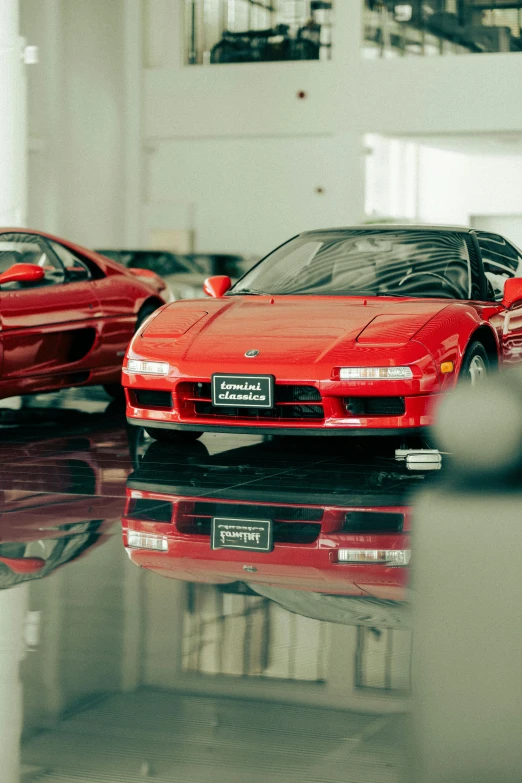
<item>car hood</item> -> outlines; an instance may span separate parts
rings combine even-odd
[[[144,338],[156,339],[163,350],[170,348],[179,360],[199,361],[208,356],[214,362],[222,360],[230,361],[253,349],[259,350],[259,361],[282,360],[286,363],[312,363],[346,358],[346,349],[360,346],[400,346],[405,344],[435,315],[451,303],[443,300],[386,299],[382,298],[291,297],[239,296],[215,300],[209,299],[193,302],[178,302],[164,309],[149,325],[144,334]]]

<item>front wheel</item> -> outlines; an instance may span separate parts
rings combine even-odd
[[[182,430],[174,430],[158,428],[150,428],[144,427],[145,431],[149,436],[155,440],[165,442],[176,442],[174,443],[191,442],[197,440],[203,433],[202,431]]]
[[[459,377],[459,382],[463,382],[475,387],[482,383],[487,378],[490,367],[490,361],[483,344],[475,340],[468,348],[465,353]]]
[[[119,402],[124,401],[125,397],[124,388],[119,384],[104,384],[103,387],[106,393],[115,400]]]

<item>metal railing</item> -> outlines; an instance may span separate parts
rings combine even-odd
[[[406,3],[398,3],[393,0],[365,0],[364,12],[363,53],[366,58],[418,55],[422,56],[473,53],[514,52],[522,51],[522,0],[430,0],[426,3],[419,0],[410,0]]]

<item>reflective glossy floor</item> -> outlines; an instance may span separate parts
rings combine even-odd
[[[411,637],[408,598],[409,517],[414,494],[434,478],[432,474],[408,473],[389,450],[374,455],[369,444],[349,439],[283,439],[211,434],[192,444],[161,444],[126,426],[122,408],[95,388],[4,401],[0,410],[1,447],[0,632],[2,711],[2,780],[99,782],[151,780],[187,783],[214,781],[341,781],[357,783],[403,780],[407,761]],[[342,552],[375,552],[393,560],[374,563],[344,562]]]

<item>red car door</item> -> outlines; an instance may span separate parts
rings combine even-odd
[[[512,277],[522,277],[522,257],[519,251],[500,235],[482,232],[477,232],[478,241],[481,252],[485,275],[488,281],[491,298],[499,302],[502,301],[505,280]],[[500,313],[498,317],[502,317],[502,360],[504,364],[514,364],[522,361],[522,305],[517,304],[508,310]]]
[[[2,380],[6,380],[38,375],[52,375],[79,369],[86,365],[85,358],[97,343],[98,327],[96,319],[99,314],[100,306],[87,267],[75,274],[69,274],[46,240],[38,235],[12,232],[0,234],[0,272],[5,271],[15,263],[34,263],[44,268],[46,277],[39,283],[9,283],[0,286],[0,318],[3,348]]]

